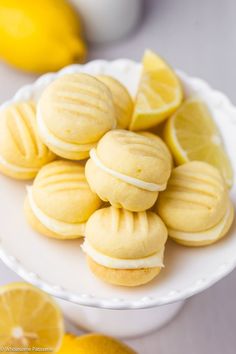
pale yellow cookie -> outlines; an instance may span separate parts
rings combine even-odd
[[[96,149],[92,149],[90,153],[90,158],[85,165],[86,177],[92,190],[97,193],[102,200],[108,201],[114,206],[124,208],[131,211],[143,211],[153,206],[157,198],[159,191],[164,190],[171,172],[172,162],[168,151],[163,142],[140,134],[124,130],[114,130],[107,133],[99,142]]]
[[[87,256],[89,266],[93,273],[104,281],[112,284],[126,286],[136,286],[144,284],[152,280],[160,271],[163,266],[164,249],[167,238],[167,230],[161,219],[154,213],[149,211],[141,212],[131,212],[121,208],[117,208],[111,207],[101,209],[95,212],[89,219],[86,225],[85,234],[86,238],[82,247]]]
[[[89,154],[89,150],[95,146],[100,138],[108,131],[116,127],[116,115],[111,93],[109,89],[102,82],[91,76],[82,73],[76,74],[68,74],[58,78],[47,87],[40,98],[37,109],[37,118],[40,135],[47,146],[58,155],[65,158],[76,160],[87,158]]]
[[[101,206],[101,200],[90,189],[85,178],[84,171],[84,167],[78,163],[61,160],[49,164],[43,167],[37,176],[32,186],[28,188],[28,192],[25,207],[26,217],[33,228],[46,236],[62,239],[72,239],[84,236],[86,222],[90,215]]]
[[[169,235],[175,241],[188,246],[201,246],[213,243],[219,239],[226,235],[233,221],[234,215],[234,210],[230,200],[228,190],[223,178],[218,170],[214,167],[204,162],[193,161],[177,167],[173,171],[171,176],[168,182],[167,189],[159,195],[155,210],[161,217],[167,226]]]
[[[55,159],[55,155],[44,144],[39,137],[36,121],[36,111],[35,104],[30,101],[24,102],[14,103],[8,106],[0,112],[0,172],[8,176],[16,179],[25,180],[34,178],[42,166]]]
[[[128,129],[129,126],[131,121],[133,110],[134,103],[128,91],[125,86],[122,85],[119,81],[112,77],[107,75],[100,75],[96,77],[98,79],[104,83],[110,90],[112,94],[113,101],[116,113],[117,123],[117,128],[122,129]]]

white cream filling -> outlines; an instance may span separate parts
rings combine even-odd
[[[193,233],[189,232],[175,231],[177,230],[168,229],[169,236],[173,237],[173,238],[185,241],[199,241],[216,240],[219,236],[225,227],[231,212],[231,206],[230,204],[225,215],[221,221],[215,226],[208,230],[200,232],[195,232]]]
[[[134,259],[123,259],[113,258],[103,254],[98,251],[93,247],[91,245],[86,239],[82,246],[83,251],[97,263],[101,265],[109,268],[118,269],[138,269],[145,268],[164,267],[163,262],[164,248],[160,251],[150,256],[144,258]]]
[[[88,144],[79,144],[69,143],[62,140],[54,136],[47,127],[44,121],[40,112],[40,108],[38,106],[37,113],[37,119],[38,127],[40,134],[45,141],[50,145],[62,150],[73,152],[87,152],[92,148],[96,146],[96,143]]]
[[[2,157],[0,155],[0,164],[7,168],[13,172],[20,173],[32,173],[30,172],[37,173],[39,170],[39,168],[31,168],[23,167],[12,164],[8,162]]]
[[[146,182],[136,178],[123,174],[112,169],[111,169],[103,164],[99,159],[96,153],[96,149],[94,147],[90,152],[90,157],[97,167],[116,178],[121,180],[129,184],[134,186],[148,191],[155,192],[161,191],[166,189],[166,184],[159,185],[159,184],[152,183]]]
[[[70,223],[72,224],[59,221],[50,217],[40,210],[36,204],[33,198],[32,187],[27,187],[27,189],[29,201],[30,206],[34,214],[41,223],[47,228],[51,231],[63,236],[67,237],[72,236],[83,236],[84,234],[85,227],[86,223],[75,223],[77,224]]]

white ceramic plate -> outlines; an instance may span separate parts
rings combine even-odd
[[[81,241],[59,241],[46,238],[31,230],[25,220],[23,213],[23,203],[26,192],[25,183],[19,182],[0,176],[0,216],[1,220],[0,241],[0,257],[8,266],[23,278],[53,295],[79,304],[103,308],[120,309],[145,308],[162,305],[186,298],[207,288],[230,272],[236,265],[236,223],[233,227],[229,235],[215,245],[198,249],[182,247],[169,241],[166,248],[165,261],[166,266],[158,277],[154,281],[147,285],[133,289],[129,289],[107,285],[96,278],[91,274],[85,263],[85,257],[80,248]],[[113,75],[123,82],[134,96],[141,71],[141,65],[127,60],[120,60],[109,62],[99,60],[91,62],[85,65],[74,65],[64,69],[56,74],[49,74],[43,76],[33,84],[24,87],[17,92],[13,99],[5,103],[1,108],[13,101],[30,99],[37,99],[43,88],[57,76],[70,72],[84,72],[92,74],[104,73]],[[236,110],[224,95],[211,89],[208,85],[201,80],[188,77],[185,73],[177,72],[182,81],[187,95],[194,94],[203,98],[208,104],[223,134],[226,145],[236,172]],[[236,206],[236,182],[231,195]]]

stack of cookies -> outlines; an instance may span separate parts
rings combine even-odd
[[[137,108],[126,88],[114,78],[103,75],[95,77],[81,73],[60,76],[45,89],[38,102],[23,102],[10,105],[0,112],[0,171],[7,176],[17,179],[34,179],[33,185],[27,188],[27,196],[25,202],[25,213],[28,221],[34,230],[45,236],[62,240],[67,240],[85,237],[82,248],[87,258],[87,263],[94,274],[107,283],[124,286],[137,286],[147,283],[157,276],[164,265],[164,251],[168,236],[177,242],[186,246],[201,246],[211,244],[226,235],[233,221],[234,211],[226,183],[219,170],[208,163],[201,161],[190,161],[175,167],[172,153],[162,138],[152,131],[143,131],[145,116],[137,114]],[[159,122],[165,121],[173,111],[173,106],[166,115],[161,112]],[[140,119],[135,132],[130,129],[135,126],[133,116]],[[181,104],[182,94],[175,109]],[[157,84],[161,78],[154,75]],[[179,82],[172,70],[171,75]],[[150,114],[147,125],[150,126]],[[153,120],[157,125],[157,116]]]

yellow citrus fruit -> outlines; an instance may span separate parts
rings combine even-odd
[[[179,106],[182,100],[183,96],[182,88],[179,80],[174,72],[163,59],[162,59],[154,53],[150,51],[146,51],[143,60],[143,70],[140,81],[136,98],[134,111],[130,127],[131,130],[141,130],[149,128],[159,124],[173,113]]]
[[[186,100],[176,113],[168,120],[164,132],[164,139],[169,147],[174,157],[175,161],[178,165],[195,160],[204,161],[209,163],[219,169],[224,177],[227,184],[230,188],[233,182],[233,172],[229,158],[224,148],[222,137],[216,124],[213,119],[209,110],[205,103],[198,99],[192,98]]]
[[[22,70],[39,73],[50,71],[55,71],[66,65],[79,61],[84,61],[86,54],[86,46],[81,36],[81,26],[79,17],[69,3],[65,0],[39,0],[35,1],[29,0],[0,0],[0,57],[10,64]]]
[[[56,351],[60,348],[64,332],[63,322],[60,310],[54,301],[45,293],[26,283],[14,283],[6,286],[0,287],[0,347],[4,353],[4,348],[38,348],[44,351],[47,348],[46,352]],[[24,353],[26,351],[20,351]]]
[[[124,344],[117,340],[113,338],[99,334],[91,334],[85,335],[78,337],[68,334],[64,336],[63,343],[61,349],[56,353],[61,354],[113,354],[111,353],[118,354],[136,354],[133,350]]]

